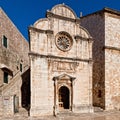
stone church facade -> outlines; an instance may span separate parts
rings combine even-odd
[[[71,111],[76,113],[83,112],[92,112],[93,110],[92,103],[93,105],[92,96],[92,62],[93,64],[92,57],[92,48],[93,40],[90,34],[85,28],[80,25],[80,19],[76,15],[73,10],[64,4],[54,6],[50,11],[47,11],[46,18],[40,19],[34,23],[34,25],[29,27],[30,48],[30,52],[29,54],[30,58],[31,74],[30,78],[31,80],[31,105],[30,114],[31,116],[50,115],[56,115],[65,110]]]

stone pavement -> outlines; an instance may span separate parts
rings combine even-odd
[[[51,116],[45,117],[37,117],[31,118],[33,117],[22,116],[16,115],[12,117],[9,117],[5,116],[7,117],[3,116],[5,117],[0,117],[0,120],[120,120],[120,111],[110,111],[112,112],[108,111],[110,112],[100,112],[92,113],[82,114],[84,113],[80,114],[66,114],[60,115],[56,117]]]

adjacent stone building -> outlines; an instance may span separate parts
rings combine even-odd
[[[59,112],[67,110],[77,113],[82,112],[93,112],[92,102],[93,104],[92,97],[92,46],[93,40],[90,34],[85,28],[80,25],[80,19],[76,15],[72,9],[67,6],[63,4],[55,5],[50,11],[47,11],[45,19],[40,19],[34,23],[34,25],[29,27],[30,46],[30,50],[29,57],[30,55],[31,77],[30,75],[31,83],[31,105],[30,114],[31,116],[50,115],[55,115],[59,114]]]
[[[96,106],[100,107],[106,110],[111,110],[115,109],[120,110],[120,11],[112,10],[114,9],[105,8],[104,9],[88,15],[81,18],[81,25],[87,29],[90,33],[94,40],[93,47],[93,105]]]
[[[22,103],[27,103],[28,105],[30,98],[29,98],[28,102],[27,99],[26,94],[30,92],[29,87],[23,87],[28,83],[29,85],[29,72],[26,71],[29,71],[29,59],[28,55],[29,49],[29,44],[26,40],[18,30],[9,18],[1,8],[0,9],[0,115],[12,115],[17,112],[19,111],[23,104],[24,107],[26,105]],[[27,93],[22,94],[23,90],[24,92],[26,88]],[[27,72],[27,73],[25,76],[24,74]]]

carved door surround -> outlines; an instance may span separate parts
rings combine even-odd
[[[62,74],[62,75],[54,77],[53,79],[54,81],[54,115],[56,116],[60,111],[59,95],[59,91],[61,87],[66,87],[69,91],[69,110],[73,111],[73,82],[75,79],[75,77],[71,77],[71,76],[66,74]]]

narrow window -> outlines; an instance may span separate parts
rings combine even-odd
[[[22,73],[22,64],[20,62],[20,70]]]
[[[4,72],[4,83],[8,83],[8,73],[6,72]]]
[[[101,98],[102,96],[102,91],[100,90],[98,90],[98,97]]]
[[[3,36],[3,46],[7,48],[8,47],[7,42],[7,37],[5,36]]]

